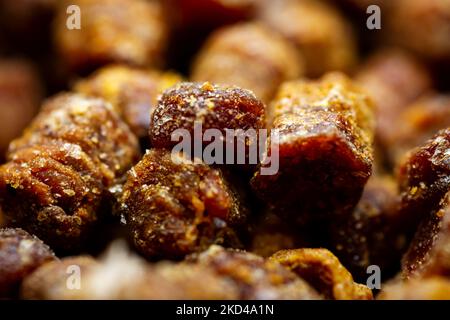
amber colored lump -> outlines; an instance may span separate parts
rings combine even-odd
[[[275,208],[278,214],[290,216],[292,221],[351,211],[359,199],[365,184],[371,174],[373,158],[372,148],[374,125],[370,100],[364,92],[344,75],[334,73],[324,76],[321,80],[287,82],[280,89],[276,98],[269,108],[269,127],[278,134],[278,141],[272,140],[267,153],[278,152],[279,162],[279,172],[273,175],[263,175],[259,169],[253,177],[251,183],[254,190],[270,207]]]
[[[168,89],[163,93],[153,114],[150,126],[150,139],[153,147],[170,148],[179,142],[172,139],[172,134],[178,129],[184,129],[188,131],[192,139],[203,139],[194,135],[195,126],[201,125],[203,132],[208,129],[218,129],[225,137],[225,129],[240,129],[244,130],[253,129],[257,130],[265,127],[265,110],[264,105],[251,91],[232,86],[210,84],[209,82],[199,83],[182,82]]]
[[[38,236],[54,248],[68,248],[80,246],[88,232],[99,219],[105,206],[109,187],[133,165],[139,155],[138,143],[135,137],[112,109],[111,105],[100,99],[89,98],[74,94],[61,94],[47,101],[39,114],[21,137],[10,144],[8,155],[8,162],[0,167],[0,204],[8,224],[17,225]]]
[[[238,196],[230,187],[219,170],[213,169],[204,163],[195,163],[189,160],[181,154],[174,154],[167,150],[161,149],[152,149],[147,152],[139,163],[129,171],[120,202],[122,211],[136,247],[145,257],[182,258],[187,254],[202,250],[214,243],[240,246],[232,227],[242,225],[245,221],[248,214]]]

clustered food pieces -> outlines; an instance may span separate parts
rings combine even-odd
[[[21,286],[21,297],[27,299],[209,299],[235,299],[256,300],[279,299],[305,300],[330,298],[335,299],[347,299],[351,297],[361,299],[373,299],[369,288],[354,283],[348,272],[330,252],[320,249],[304,249],[303,253],[293,252],[294,258],[304,270],[314,270],[317,264],[321,266],[319,273],[300,272],[298,268],[294,269],[287,260],[281,257],[287,257],[290,252],[284,252],[269,259],[265,259],[251,253],[234,249],[228,249],[215,245],[202,252],[191,255],[183,262],[165,262],[149,263],[131,252],[121,243],[115,242],[109,249],[105,255],[98,259],[86,256],[71,257],[45,264],[26,277]],[[72,266],[78,266],[82,275],[79,291],[67,288],[66,270]],[[328,287],[333,287],[334,293],[329,297]],[[324,271],[323,278],[319,275]]]
[[[449,90],[450,44],[450,7],[447,0],[336,0],[73,0],[0,0],[0,285],[0,299],[214,299],[227,300],[308,299],[361,300],[378,299],[450,299],[450,101]],[[247,139],[244,150],[224,140],[230,129]],[[378,17],[374,4],[381,8],[382,30],[371,30],[369,23]],[[259,151],[256,163],[249,163],[249,151]],[[269,132],[268,141],[262,147],[261,134]],[[234,164],[227,163],[229,151],[233,151]],[[212,151],[211,141],[225,149]],[[255,141],[245,132],[257,132]],[[273,174],[266,174],[269,168],[278,168]],[[42,104],[44,94],[52,97]],[[71,87],[72,92],[56,94]]]
[[[101,100],[74,94],[61,94],[47,101],[38,115],[20,138],[11,143],[7,156],[8,162],[0,167],[0,200],[3,212],[8,224],[17,225],[38,236],[54,248],[69,248],[80,246],[92,227],[100,218],[103,210],[107,209],[110,196],[108,191],[139,157],[138,144],[136,138],[113,110],[111,105]]]

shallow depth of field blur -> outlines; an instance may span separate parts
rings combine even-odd
[[[397,175],[399,166],[409,151],[424,144],[440,130],[450,127],[450,0],[134,0],[0,0],[0,163],[8,161],[7,152],[10,142],[19,137],[37,114],[44,100],[63,91],[76,91],[89,94],[91,85],[107,96],[114,87],[114,79],[123,80],[129,68],[150,71],[160,83],[151,88],[155,104],[159,88],[166,89],[180,80],[229,84],[252,90],[263,103],[269,106],[282,82],[298,79],[317,79],[330,72],[342,72],[359,84],[370,96],[373,102],[376,122],[373,172],[357,210],[365,218],[362,232],[366,238],[358,245],[370,247],[368,256],[358,256],[358,248],[345,248],[350,254],[340,252],[339,246],[319,241],[308,242],[311,235],[299,239],[293,236],[291,226],[281,223],[276,215],[267,217],[264,223],[252,222],[261,233],[248,240],[245,249],[265,257],[271,256],[275,251],[315,245],[328,247],[359,282],[366,285],[368,265],[380,265],[383,283],[397,278],[409,243],[398,243],[399,239],[390,238],[381,225],[392,218],[390,205],[398,188]],[[413,280],[386,293],[384,298],[450,298],[450,268],[428,276],[424,295],[410,296],[405,292],[421,287],[421,282]],[[113,221],[108,221],[99,232],[102,236],[89,241],[89,245],[76,252],[96,255],[104,251],[115,238],[123,238],[123,230]],[[149,147],[148,132],[149,114],[146,108],[143,113],[121,111],[132,132],[138,136],[142,151]],[[141,104],[143,86],[121,93],[112,103]],[[432,247],[437,233],[434,229],[429,234],[421,235],[425,246]],[[67,9],[73,5],[80,9],[80,29],[73,25],[77,11]],[[419,222],[410,229],[410,241],[421,226]],[[110,87],[101,87],[101,72],[110,82]],[[84,83],[83,80],[97,75],[99,83]],[[444,189],[450,192],[450,169],[445,184]],[[120,66],[122,71],[108,73],[110,66]],[[371,22],[379,18],[380,28],[371,28]],[[370,5],[376,5],[374,11],[366,12]]]

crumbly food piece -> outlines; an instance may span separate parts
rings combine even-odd
[[[270,260],[281,264],[300,276],[311,285],[327,299],[344,300],[352,299],[355,300],[369,300],[373,298],[371,290],[364,285],[358,284],[354,282],[352,276],[332,253],[326,249],[315,249],[303,248],[305,249],[285,250],[279,251],[272,256]]]
[[[184,129],[188,131],[193,142],[201,137],[195,137],[195,126],[201,124],[202,128],[202,134],[209,129],[219,129],[224,138],[226,134],[225,129],[235,130],[240,129],[244,132],[250,129],[254,129],[256,134],[265,126],[265,106],[251,91],[243,89],[221,85],[214,85],[208,82],[202,83],[195,83],[185,82],[168,89],[162,95],[152,116],[150,127],[150,138],[152,146],[160,148],[171,148],[179,142],[172,140],[172,134],[179,129]],[[247,142],[247,147],[259,141],[255,139]]]
[[[259,99],[266,103],[270,101],[281,83],[285,81],[299,77],[302,73],[303,67],[302,61],[293,46],[283,39],[269,28],[257,23],[243,23],[222,28],[212,33],[206,41],[204,46],[197,55],[192,68],[191,77],[192,81],[209,81],[213,83],[232,85],[236,85],[242,88],[252,90]]]
[[[387,142],[389,147],[390,155],[391,159],[395,159],[397,163],[401,162],[403,156],[410,150],[423,144],[437,132],[442,129],[446,128],[450,126],[450,95],[436,94],[430,94],[416,101],[405,109],[400,115],[396,115],[398,127],[396,131]]]
[[[22,130],[26,127],[38,110],[42,94],[42,87],[35,68],[28,62],[24,60],[10,59],[2,59],[0,62],[0,125],[2,129],[0,136],[0,158],[3,159],[9,143],[15,138],[21,134]]]
[[[393,143],[396,143],[396,134],[404,126],[408,124],[398,118],[399,113],[401,113],[421,95],[431,89],[432,83],[431,74],[419,60],[407,52],[396,48],[386,48],[376,52],[368,58],[366,62],[359,68],[355,76],[355,80],[366,89],[375,103],[375,114],[377,122],[376,135],[377,142],[381,144],[382,149],[388,150]]]
[[[162,64],[162,56],[166,47],[168,28],[165,21],[162,5],[158,0],[77,0],[61,3],[57,14],[54,26],[54,41],[56,49],[67,66],[71,71],[83,72],[91,70],[99,66],[114,62],[131,64],[137,66],[158,66]],[[70,30],[65,26],[68,18],[66,10],[69,5],[78,5],[81,11],[81,28]]]
[[[22,229],[5,228],[0,230],[0,297],[14,297],[18,292],[19,287],[23,279],[41,265],[48,262],[55,260],[56,258],[52,250],[40,240],[36,237],[31,235]]]
[[[139,150],[136,138],[113,110],[111,105],[101,100],[74,94],[60,94],[45,103],[40,113],[20,138],[11,143],[8,155],[8,162],[0,168],[0,203],[8,224],[20,226],[38,236],[55,249],[69,249],[80,246],[91,229],[99,219],[109,197],[109,189],[129,169],[139,156]]]
[[[235,250],[227,250],[218,246],[211,246],[209,249],[197,255],[189,257],[190,260],[213,269],[220,276],[226,278],[235,283],[239,290],[240,294],[239,299],[245,299],[256,300],[287,299],[316,300],[321,298],[319,294],[304,281],[293,273],[277,263],[243,251]]]
[[[401,201],[399,209],[402,215],[409,216],[405,222],[411,230],[415,230],[420,222],[429,214],[433,211],[438,209],[441,201],[445,195],[449,191],[450,181],[450,157],[449,153],[450,145],[450,127],[439,132],[432,138],[423,145],[411,151],[401,164],[398,170],[398,181],[401,194]]]
[[[264,23],[271,29],[277,32],[297,47],[297,48],[304,60],[305,72],[308,77],[317,77],[331,71],[348,71],[356,64],[357,58],[357,48],[355,36],[351,26],[339,12],[333,6],[321,1],[312,0],[292,1],[269,1],[263,8],[260,19]]]
[[[181,81],[182,77],[176,73],[170,72],[163,72],[133,68],[122,65],[111,65],[103,68],[97,71],[91,76],[78,82],[75,86],[75,91],[88,95],[102,98],[111,103],[116,110],[130,127],[134,134],[140,138],[147,137],[151,115],[156,107],[157,103],[158,97],[163,91]]]
[[[450,276],[450,192],[442,199],[438,208],[429,213],[420,224],[408,250],[405,254],[402,260],[402,278],[419,277],[442,276]]]
[[[262,175],[259,169],[250,182],[257,195],[279,214],[283,216],[289,216],[289,221],[302,223],[310,218],[329,217],[334,214],[345,214],[353,209],[360,197],[364,186],[371,174],[373,155],[373,116],[370,101],[366,94],[346,77],[340,74],[330,74],[317,81],[296,81],[285,83],[281,88],[269,111],[269,122],[272,132],[277,131],[279,140],[270,141],[268,153],[272,154],[272,150],[278,151],[279,169],[275,175]]]
[[[122,213],[131,232],[136,247],[145,257],[183,258],[185,255],[203,250],[213,243],[225,244],[235,246],[240,246],[239,242],[233,228],[241,225],[246,221],[248,214],[247,210],[237,194],[228,184],[219,170],[214,169],[203,163],[195,163],[189,160],[181,154],[172,154],[169,150],[159,149],[151,149],[133,169],[129,171],[120,201]]]
[[[450,58],[450,4],[448,1],[436,0],[425,1],[419,0],[397,0],[387,13],[385,18],[386,22],[383,28],[387,40],[396,45],[402,46],[419,54],[431,60],[448,62]]]
[[[395,281],[384,286],[381,292],[377,297],[378,300],[450,300],[450,279],[443,277],[431,277],[424,279],[412,279],[405,281]]]

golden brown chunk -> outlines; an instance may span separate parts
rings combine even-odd
[[[384,277],[392,276],[398,271],[400,258],[405,249],[406,243],[403,227],[403,221],[407,217],[400,216],[397,207],[398,201],[397,186],[392,178],[388,176],[373,176],[368,180],[361,198],[351,216],[336,217],[329,227],[331,243],[335,253],[356,279],[367,279],[367,268],[371,265],[378,265],[383,272]]]
[[[373,154],[372,146],[373,138],[373,120],[371,106],[368,96],[344,76],[339,74],[330,74],[317,81],[297,81],[284,83],[270,108],[270,120],[272,132],[277,131],[280,141],[271,141],[268,153],[278,149],[279,169],[275,175],[262,175],[260,171],[256,172],[251,181],[253,189],[272,208],[276,208],[277,214],[290,216],[290,221],[302,222],[307,219],[347,213],[353,209],[360,197],[364,186],[371,173]]]
[[[266,260],[253,254],[242,251],[234,250],[226,250],[218,246],[211,246],[208,250],[197,255],[190,257],[190,259],[201,265],[211,268],[220,276],[228,279],[236,285],[240,293],[240,299],[262,300],[275,299],[297,299],[308,300],[321,298],[314,289],[309,286],[306,282],[285,268],[274,261]]]
[[[168,30],[165,22],[161,3],[156,0],[78,0],[74,1],[65,1],[60,4],[54,27],[54,39],[55,45],[61,57],[70,70],[82,72],[88,71],[105,64],[113,62],[121,62],[139,66],[159,66],[162,62],[162,56],[165,50]],[[70,30],[65,26],[68,18],[66,11],[69,5],[78,5],[81,11],[81,28]]]
[[[443,95],[436,94],[426,96],[418,100],[404,110],[400,115],[396,114],[397,131],[387,140],[390,151],[390,155],[391,159],[395,159],[397,163],[401,161],[402,157],[411,149],[419,146],[423,144],[437,132],[442,129],[447,128],[450,124],[450,95]]]
[[[344,300],[352,299],[359,300],[369,300],[373,298],[371,290],[364,285],[358,284],[354,282],[352,276],[332,253],[325,249],[298,249],[294,250],[285,250],[275,253],[270,259],[283,265],[297,274],[304,279],[327,299]]]
[[[414,51],[423,56],[433,60],[449,61],[450,57],[450,4],[448,1],[436,0],[425,1],[421,0],[397,0],[390,10],[386,13],[386,23],[383,29],[387,38],[393,43]]]
[[[252,90],[258,98],[267,103],[272,98],[278,87],[283,82],[298,77],[302,72],[303,65],[294,47],[268,28],[256,23],[244,23],[223,28],[214,32],[207,40],[205,45],[200,51],[193,65],[191,77],[192,81],[208,81],[221,84],[236,85],[242,88]]]
[[[305,62],[306,75],[310,77],[317,77],[331,71],[347,71],[353,67],[357,59],[357,50],[355,37],[351,26],[339,12],[332,6],[324,2],[313,0],[304,0],[300,1],[292,0],[290,1],[268,1],[267,5],[262,8],[261,20],[270,28],[279,33],[297,47]]]
[[[140,138],[147,137],[151,115],[156,107],[158,96],[166,89],[181,81],[181,76],[171,72],[163,72],[142,70],[119,65],[113,65],[101,69],[91,76],[77,83],[75,87],[75,91],[85,94],[102,98],[111,103],[116,111],[121,115],[124,120],[130,127],[133,132]]]
[[[0,229],[0,297],[14,297],[18,292],[20,284],[25,277],[41,265],[50,261],[56,259],[51,249],[36,237],[29,234],[21,229],[4,228],[6,229]]]
[[[226,133],[225,129],[235,130],[240,129],[245,133],[248,129],[253,129],[255,133],[253,139],[247,140],[245,154],[248,158],[250,147],[258,142],[259,129],[265,128],[265,110],[264,105],[251,91],[238,88],[211,84],[209,82],[199,83],[184,82],[166,90],[160,99],[151,119],[150,128],[150,138],[152,146],[160,148],[171,148],[180,142],[172,140],[172,134],[179,129],[183,129],[190,133],[191,150],[184,150],[190,157],[199,156],[194,154],[194,140],[203,138],[196,136],[195,127],[201,125],[201,134],[210,129],[218,129],[225,139]],[[233,151],[233,156],[238,157],[237,153],[241,150]],[[225,152],[228,145],[222,144]],[[222,163],[226,163],[224,153]],[[205,146],[210,142],[204,142]],[[243,133],[241,139],[245,138]]]
[[[403,282],[394,282],[386,285],[377,297],[378,300],[450,300],[450,280],[443,277],[433,277],[425,279],[413,279]]]
[[[37,113],[42,95],[42,88],[35,69],[28,62],[21,60],[0,60],[0,125],[1,129],[0,138],[0,159],[4,159],[4,154],[11,140],[17,137],[28,124],[32,120],[33,116]]]
[[[100,217],[109,197],[108,189],[131,167],[139,155],[137,140],[112,109],[111,105],[99,99],[95,99],[73,94],[62,94],[45,103],[40,113],[20,138],[11,143],[7,163],[0,168],[0,203],[8,223],[13,225],[20,226],[38,236],[55,249],[76,247],[80,246],[90,230]]]
[[[436,276],[450,276],[450,192],[442,200],[438,208],[425,217],[419,226],[411,244],[402,261],[402,276],[405,278],[421,276],[423,277]]]
[[[449,153],[450,145],[450,128],[442,130],[422,146],[417,148],[412,151],[400,166],[398,177],[402,200],[399,209],[401,214],[409,218],[404,222],[413,230],[416,230],[418,224],[433,211],[438,209],[441,201],[445,195],[450,189],[450,157]]]
[[[120,201],[122,211],[133,237],[134,243],[139,251],[147,257],[182,258],[187,254],[205,249],[212,243],[223,243],[227,245],[239,246],[239,242],[232,228],[244,224],[248,214],[237,194],[233,191],[225,180],[221,172],[202,163],[194,163],[180,154],[172,154],[169,150],[157,149],[151,149],[135,167],[129,172]]]

